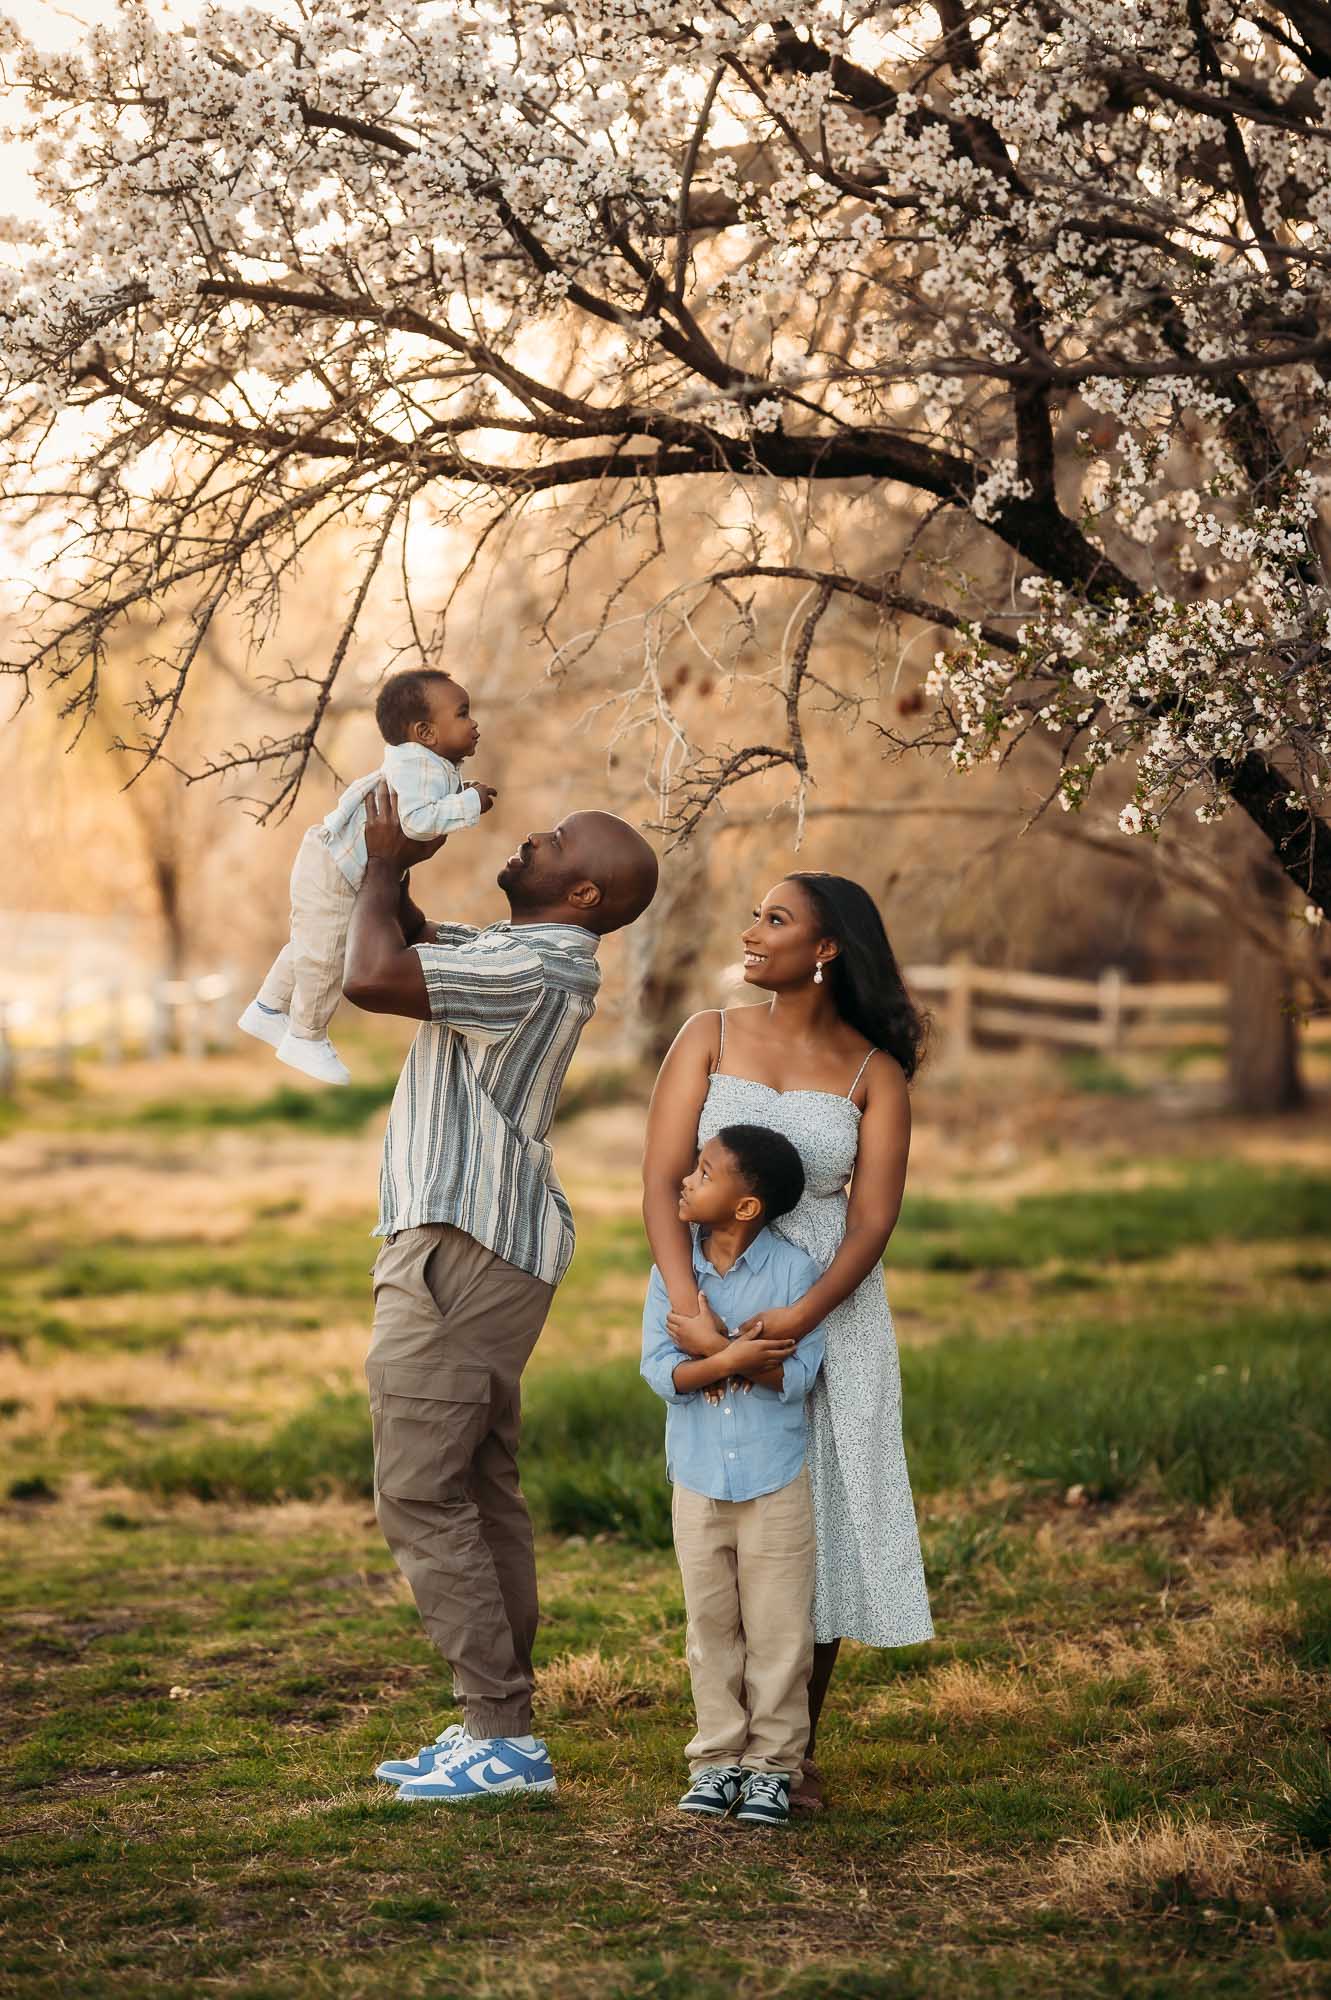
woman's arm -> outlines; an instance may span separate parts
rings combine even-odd
[[[658,1073],[647,1117],[643,1172],[643,1217],[654,1260],[664,1280],[673,1312],[695,1316],[702,1305],[694,1275],[690,1231],[678,1214],[680,1184],[696,1161],[698,1124],[719,1039],[716,1014],[695,1015],[679,1032]],[[712,1352],[725,1345],[725,1335],[717,1334]]]
[[[739,1329],[751,1337],[761,1321],[762,1337],[802,1338],[845,1300],[881,1260],[900,1211],[905,1184],[911,1129],[911,1108],[905,1079],[897,1063],[884,1056],[869,1065],[869,1092],[860,1123],[859,1143],[843,1241],[827,1270],[796,1304],[759,1315]]]

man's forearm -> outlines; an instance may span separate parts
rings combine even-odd
[[[400,879],[398,910],[399,923],[406,947],[412,947],[423,941],[430,926],[423,913],[413,901],[410,891],[410,876],[409,872]]]
[[[396,1014],[415,1019],[429,1019],[429,1007],[421,961],[408,942],[404,924],[425,921],[412,903],[397,865],[384,859],[370,857],[352,912],[348,932],[343,985],[345,996],[367,1011]]]

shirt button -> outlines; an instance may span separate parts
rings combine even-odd
[[[731,1407],[732,1406],[726,1405],[723,1408],[723,1414],[732,1414]]]
[[[727,1455],[732,1460],[736,1457],[736,1453],[734,1451],[730,1451]]]

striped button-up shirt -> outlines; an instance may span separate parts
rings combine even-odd
[[[472,786],[464,787],[456,766],[419,743],[386,746],[382,767],[351,784],[324,820],[322,838],[339,870],[354,888],[358,888],[366,873],[365,800],[382,778],[387,780],[395,795],[402,829],[412,838],[424,842],[476,825],[480,817],[480,795]]]
[[[570,1060],[594,1006],[600,981],[596,935],[578,926],[550,923],[513,926],[504,921],[481,931],[461,925],[438,926],[435,942],[418,945],[432,1019],[419,1029],[401,1074],[390,1111],[383,1156],[377,1235],[430,1223],[450,1223],[516,1266],[552,1284],[559,1282],[573,1254],[574,1230],[569,1204],[555,1173],[546,1137]]]

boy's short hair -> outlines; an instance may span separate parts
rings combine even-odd
[[[406,741],[412,724],[429,720],[428,689],[431,682],[449,682],[452,677],[439,668],[414,668],[392,675],[380,689],[375,706],[375,719],[383,740],[391,746]]]
[[[734,1159],[738,1173],[761,1202],[765,1221],[771,1223],[797,1206],[805,1191],[805,1174],[799,1151],[785,1136],[773,1129],[751,1124],[733,1124],[720,1129],[715,1136]]]

